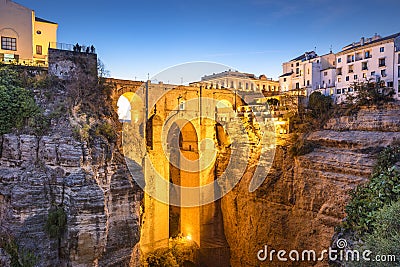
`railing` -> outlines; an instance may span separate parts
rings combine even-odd
[[[70,51],[85,53],[95,53],[95,49],[93,45],[91,46],[79,45],[78,43],[74,45],[72,44],[61,43],[55,42],[50,42],[49,44],[49,48],[55,49],[59,50]]]

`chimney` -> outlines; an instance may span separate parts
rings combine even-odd
[[[381,36],[376,33],[375,34],[372,38],[372,41],[374,41],[382,38],[381,37]]]
[[[363,36],[360,40],[360,44],[362,47],[365,43],[365,39]]]

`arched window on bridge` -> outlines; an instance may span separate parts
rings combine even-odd
[[[159,138],[159,142],[161,142],[162,120],[159,116],[154,114],[149,119],[146,124],[146,144],[148,149],[153,150],[155,141],[158,137]]]
[[[117,104],[118,108],[118,117],[121,122],[130,122],[131,120],[130,112],[131,108],[130,102],[129,101],[126,97],[122,95],[118,100]]]

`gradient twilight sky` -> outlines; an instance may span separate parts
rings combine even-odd
[[[99,57],[110,72],[112,77],[130,79],[145,80],[149,72],[151,77],[166,68],[181,63],[193,61],[210,61],[225,64],[241,71],[266,75],[275,79],[282,73],[282,63],[316,47],[316,52],[321,55],[329,52],[331,45],[334,52],[338,52],[343,46],[358,40],[363,36],[369,37],[377,33],[384,36],[400,32],[400,23],[399,16],[400,0],[365,0],[361,1],[343,0],[234,0],[230,1],[206,0],[201,1],[183,0],[130,0],[98,1],[90,0],[49,1],[41,0],[14,0],[36,11],[36,16],[59,23],[58,34],[58,42],[67,43],[94,44]]]

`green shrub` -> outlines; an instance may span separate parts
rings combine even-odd
[[[322,119],[328,116],[332,106],[332,97],[323,95],[319,92],[314,92],[310,95],[309,100],[308,107],[311,111],[314,117]]]
[[[171,250],[167,248],[162,248],[164,249],[159,249],[149,254],[146,260],[146,263],[147,261],[149,267],[179,267],[179,266]]]
[[[110,123],[107,122],[103,123],[98,126],[97,127],[95,133],[97,135],[101,135],[107,138],[107,140],[111,141],[115,140],[115,137],[116,135],[114,127],[110,124]]]
[[[399,145],[394,147],[389,147],[380,153],[377,164],[374,169],[373,173],[369,182],[356,188],[351,194],[351,200],[346,207],[347,218],[343,226],[348,230],[354,231],[360,234],[373,232],[377,216],[377,212],[386,205],[400,200],[400,173],[398,169],[394,164],[400,161],[400,149]]]
[[[362,261],[352,264],[355,266],[374,266],[399,266],[400,260],[400,221],[398,217],[400,213],[400,200],[390,205],[385,205],[381,210],[376,213],[376,220],[371,225],[373,232],[365,235],[363,239],[365,242],[358,245],[354,248],[360,251],[370,250],[372,252],[371,259],[376,255],[396,255],[396,262],[366,262]]]
[[[36,103],[32,93],[28,90],[22,87],[22,84],[19,73],[12,69],[6,66],[0,66],[0,111],[1,109],[0,118],[0,134],[9,133],[13,128],[20,129],[36,120],[38,115],[39,117],[42,112]],[[35,124],[37,127],[39,124]]]
[[[147,255],[145,260],[149,266],[153,267],[158,266],[173,267],[184,266],[184,262],[189,259],[197,259],[199,247],[194,241],[188,240],[181,235],[183,234],[179,234],[176,238],[170,238],[168,248],[159,248],[152,252]]]
[[[36,265],[38,258],[30,251],[19,247],[15,240],[15,239],[10,236],[4,235],[2,235],[0,239],[0,247],[4,249],[7,254],[10,255],[11,261],[11,267],[33,267]]]
[[[66,228],[67,219],[67,215],[62,207],[52,207],[49,211],[47,220],[45,226],[45,230],[49,235],[52,238],[61,238]]]

